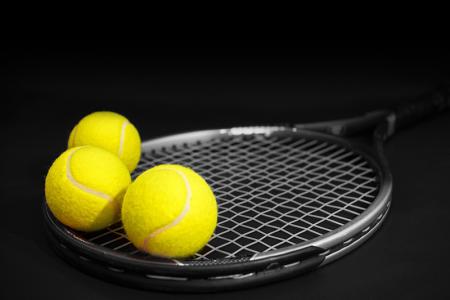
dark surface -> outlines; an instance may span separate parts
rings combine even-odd
[[[127,41],[79,42],[49,42],[9,41],[1,49],[1,64],[6,87],[2,107],[4,125],[1,152],[1,162],[3,214],[0,223],[0,265],[1,271],[0,298],[9,299],[27,298],[106,299],[207,299],[212,295],[186,295],[151,292],[122,287],[88,276],[65,263],[52,251],[45,238],[41,209],[45,174],[53,160],[64,150],[71,127],[84,115],[95,110],[113,110],[126,115],[140,130],[143,140],[167,134],[191,130],[239,125],[308,122],[355,115],[375,108],[389,106],[417,95],[449,77],[450,49],[446,42],[416,41],[393,42],[389,41],[219,42],[131,42]],[[401,132],[387,144],[386,150],[394,178],[393,206],[385,223],[377,234],[355,252],[322,269],[296,278],[262,287],[213,295],[217,299],[232,299],[268,298],[287,299],[297,296],[303,299],[420,298],[449,298],[448,280],[450,273],[450,217],[449,171],[450,167],[450,112]]]

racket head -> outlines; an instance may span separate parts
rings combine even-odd
[[[377,230],[385,218],[389,209],[392,186],[392,179],[379,147],[375,151],[346,139],[323,133],[287,127],[240,127],[228,129],[197,131],[150,140],[142,144],[142,159],[132,176],[135,177],[152,166],[163,163],[178,163],[192,168],[206,179],[215,192],[219,207],[219,220],[216,232],[205,248],[193,257],[181,260],[156,258],[135,249],[127,239],[120,224],[116,224],[105,230],[89,234],[75,231],[57,221],[44,203],[44,214],[51,242],[63,257],[84,270],[121,283],[151,289],[194,291],[208,291],[235,288],[254,285],[285,278],[319,267],[340,257],[357,247]]]

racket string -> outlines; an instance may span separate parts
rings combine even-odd
[[[279,137],[262,135],[228,136],[224,138],[215,138],[205,141],[156,149],[143,153],[141,162],[133,174],[134,178],[147,169],[162,163],[171,163],[180,164],[190,167],[203,176],[213,189],[219,205],[218,224],[215,233],[205,248],[192,259],[197,260],[225,259],[252,255],[298,244],[325,234],[348,223],[368,208],[377,195],[379,186],[376,173],[365,158],[338,144],[312,139],[289,136]],[[118,225],[89,238],[91,242],[134,255],[146,255],[134,248],[125,237],[122,226]]]

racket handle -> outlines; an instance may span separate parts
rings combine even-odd
[[[417,100],[400,106],[395,109],[393,114],[390,114],[387,119],[390,128],[388,131],[389,136],[398,130],[409,126],[427,117],[443,111],[450,107],[450,86],[447,84],[440,87],[431,93],[429,93],[421,97]]]

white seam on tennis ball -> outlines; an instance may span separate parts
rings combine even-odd
[[[69,181],[75,186],[81,190],[85,192],[102,198],[112,203],[113,201],[114,200],[112,196],[108,195],[105,193],[98,191],[95,190],[85,186],[77,181],[73,176],[71,170],[71,160],[74,153],[80,149],[74,149],[69,155],[67,160],[66,167],[66,175]]]
[[[125,135],[125,130],[127,126],[130,123],[126,120],[125,120],[122,125],[121,130],[120,141],[119,145],[118,154],[119,158],[122,158],[124,145]]]
[[[184,173],[180,171],[175,169],[165,168],[161,168],[157,170],[167,170],[176,172],[183,180],[186,188],[186,194],[185,205],[182,211],[173,221],[168,224],[157,229],[152,232],[144,239],[143,244],[143,249],[146,250],[148,245],[149,240],[150,240],[156,236],[166,231],[180,223],[186,215],[190,209],[190,203],[192,195],[192,191],[188,180]]]

